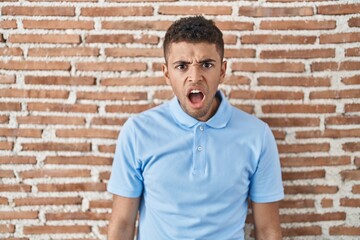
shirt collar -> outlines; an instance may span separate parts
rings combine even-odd
[[[213,128],[224,128],[227,124],[230,119],[231,115],[231,106],[221,91],[217,91],[216,96],[220,97],[221,101],[216,113],[213,117],[208,120],[205,124]],[[201,122],[184,112],[178,101],[177,97],[175,97],[169,102],[170,110],[171,112],[177,122],[182,125],[190,128]]]

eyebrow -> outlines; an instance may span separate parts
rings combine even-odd
[[[183,60],[180,60],[176,61],[172,63],[173,65],[182,64],[191,64],[191,62]],[[205,59],[198,62],[201,64],[201,63],[216,62],[216,60],[208,58],[209,59]]]

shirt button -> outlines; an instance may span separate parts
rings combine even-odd
[[[199,131],[202,131],[204,130],[204,127],[202,126],[201,125],[199,129],[201,130]]]
[[[202,151],[203,149],[200,145],[197,149],[198,151]]]

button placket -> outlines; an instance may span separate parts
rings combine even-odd
[[[193,164],[193,173],[197,175],[201,175],[205,173],[206,164],[205,159],[205,133],[205,129],[203,125],[200,125],[195,128],[194,135],[194,145]]]

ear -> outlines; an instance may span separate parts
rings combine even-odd
[[[167,66],[167,65],[166,63],[162,65],[162,69],[164,76],[166,80],[166,83],[169,85],[171,85],[170,82],[169,74]]]
[[[221,65],[220,79],[220,83],[223,83],[225,78],[225,75],[227,67],[227,61],[224,60]]]

